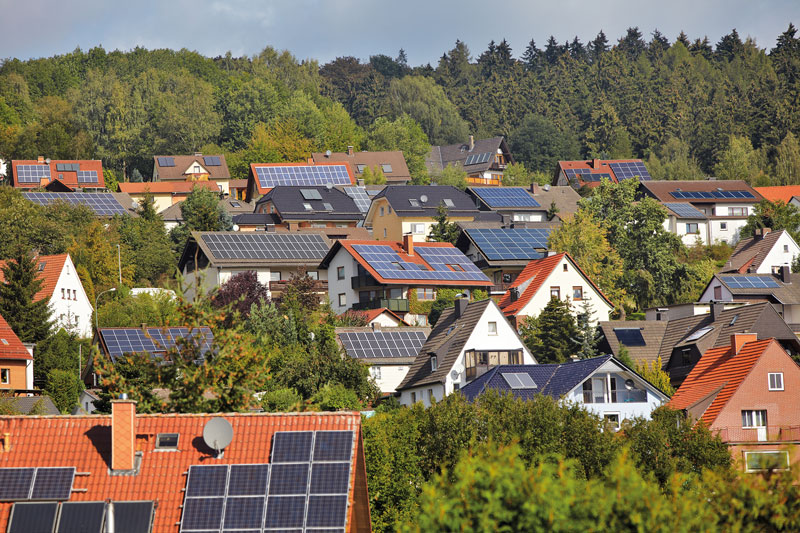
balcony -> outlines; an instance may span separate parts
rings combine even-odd
[[[283,280],[279,281],[270,281],[269,284],[270,295],[271,299],[280,299],[281,294],[285,291],[289,281],[287,280]],[[314,291],[319,294],[327,294],[328,288],[328,284],[327,280],[316,280],[314,284]]]
[[[405,299],[377,298],[366,302],[360,302],[356,303],[351,307],[355,310],[368,310],[373,309],[386,308],[394,312],[406,313],[409,312],[409,300]]]
[[[499,294],[503,294],[510,289],[514,282],[508,282],[510,283],[505,283],[493,284],[490,288],[490,294],[496,295]]]
[[[736,443],[775,442],[800,442],[800,426],[774,426],[770,425],[763,428],[744,428],[735,426],[731,427],[725,427],[712,429],[712,431],[716,431],[722,441],[728,444]]]
[[[357,290],[361,288],[370,287],[379,287],[383,285],[376,280],[373,276],[367,273],[363,273],[358,275],[351,278],[351,289]]]

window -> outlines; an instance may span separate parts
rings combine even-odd
[[[698,223],[686,223],[686,234],[699,234],[699,228]]]
[[[727,231],[727,222],[721,222],[720,225],[720,230],[723,231]]]
[[[412,404],[416,403],[416,392],[412,392],[411,395],[411,402]]]
[[[312,223],[311,226],[313,228],[325,228],[327,227],[326,223]]]
[[[313,209],[310,203],[305,202],[304,201],[303,206],[306,211],[312,211]]]
[[[179,434],[175,433],[161,433],[157,435],[156,444],[155,448],[158,450],[177,450],[178,448]]]
[[[768,373],[768,386],[770,391],[780,391],[784,390],[783,379],[783,372],[779,373]]]
[[[306,274],[313,280],[318,280],[319,278],[319,276],[318,271],[307,271]]]
[[[411,225],[411,232],[414,234],[425,234],[425,224],[423,223],[414,223],[412,224]]]
[[[765,451],[761,452],[745,451],[744,454],[746,472],[752,472],[768,470],[788,470],[789,466],[789,455],[787,450],[777,450],[775,451]]]
[[[388,291],[388,297],[391,299],[399,299],[403,298],[402,289],[400,288],[390,288]]]
[[[609,378],[610,386],[610,399],[611,403],[616,403],[617,401],[617,388],[616,384],[617,380],[616,377],[611,377]]]
[[[73,295],[73,300],[77,301],[77,290],[74,290],[72,291]]]
[[[751,428],[766,427],[767,423],[767,410],[744,410],[741,412],[742,416],[742,428]]]
[[[424,287],[418,287],[416,290],[417,300],[422,301],[431,301],[436,299],[435,288]]]
[[[384,216],[384,214],[385,210],[383,206],[379,208],[379,216]]]
[[[5,384],[9,384],[10,382],[10,369],[6,368],[2,368],[4,369],[0,369],[0,383]]]
[[[393,171],[392,168],[391,164],[382,164],[381,167],[383,172],[386,173],[390,173]]]
[[[418,199],[414,198],[412,198],[408,200],[410,205],[413,207],[419,207],[419,203]]]
[[[62,300],[65,299],[65,289],[63,288],[62,287],[61,292]]]
[[[357,167],[357,171],[359,174],[363,173],[365,168],[366,168],[366,165],[362,164],[358,164]]]
[[[714,290],[714,299],[719,300],[723,299],[722,298],[722,287],[720,286],[715,286],[713,290]]]
[[[391,262],[392,265],[396,267],[397,270],[405,270],[405,268],[401,263],[397,262]]]
[[[576,286],[578,287],[573,287],[573,300],[574,300],[578,301],[583,299],[583,290],[581,286]]]
[[[738,216],[742,217],[747,216],[747,208],[745,207],[729,207],[728,212],[729,216]]]
[[[382,378],[381,377],[381,367],[377,366],[371,366],[370,368],[370,372],[373,378],[377,380]]]
[[[348,226],[348,224],[346,223],[336,223],[335,227],[338,228],[347,228]]]
[[[428,326],[431,324],[429,324],[427,315],[416,315],[415,324],[418,326]]]
[[[433,393],[433,389],[428,388],[430,389],[427,390],[428,394],[428,399],[430,403],[432,403],[434,399]]]
[[[446,199],[443,199],[443,202],[446,207],[454,207],[454,204],[452,200],[448,198],[444,198]]]
[[[491,366],[506,365],[515,365],[522,364],[522,350],[484,351],[467,350],[465,354],[466,378],[469,381],[477,377],[479,368],[481,374],[487,371]]]
[[[337,280],[343,280],[345,279],[345,275],[344,268],[343,266],[339,266],[338,268],[337,266]]]
[[[788,253],[789,251],[789,247],[788,245],[784,245],[783,248],[784,253]]]
[[[497,335],[497,322],[492,321],[494,322],[488,322],[488,334],[491,335]]]
[[[271,271],[270,274],[270,281],[281,281],[281,272],[279,271]]]
[[[691,358],[690,349],[686,348],[681,351],[681,366],[687,366],[691,365]]]
[[[551,287],[550,290],[551,299],[560,299],[560,287]]]
[[[437,370],[438,368],[438,361],[436,356],[431,356],[430,361],[431,370],[432,372]]]
[[[463,267],[461,265],[457,264],[447,264],[448,268],[455,272],[463,272],[465,271]]]
[[[387,230],[385,227],[383,230],[383,237],[386,238],[387,236]]]
[[[343,307],[346,306],[346,295],[345,293],[342,293],[338,294],[338,303],[339,307]]]
[[[568,271],[568,267],[567,263],[564,263],[562,268],[563,272],[567,272]]]
[[[620,429],[620,417],[619,413],[605,413],[603,416],[608,425],[615,430]]]
[[[590,379],[584,382],[582,387],[583,395],[583,403],[592,403],[592,384]]]

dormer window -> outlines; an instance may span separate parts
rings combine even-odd
[[[430,360],[431,366],[431,370],[432,372],[437,370],[438,366],[438,361],[436,356],[431,356]]]
[[[156,442],[155,450],[178,450],[179,434],[177,433],[161,433],[157,435]]]

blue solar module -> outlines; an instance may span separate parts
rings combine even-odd
[[[489,261],[510,260],[529,260],[542,258],[543,254],[536,250],[547,250],[547,244],[551,229],[536,229],[510,228],[508,229],[469,229],[465,232]]]
[[[434,269],[429,271],[424,265],[406,262],[388,245],[353,245],[354,250],[381,276],[388,279],[467,281],[484,281],[489,282],[488,278],[467,258],[457,248],[441,247],[415,247],[416,252]]]
[[[168,327],[164,328],[146,328],[146,332],[139,328],[100,328],[100,335],[107,350],[113,362],[119,357],[125,354],[140,353],[145,352],[153,354],[162,354],[174,348],[181,350],[185,348],[184,338],[198,347],[201,356],[205,356],[210,349],[213,341],[213,335],[208,327],[192,328],[191,333],[188,327]]]
[[[313,436],[313,432],[309,431],[297,431],[293,432],[279,432],[274,435],[273,440],[271,454],[271,463],[286,463],[309,462],[311,458]]]
[[[114,501],[114,508],[117,533],[151,533],[154,503],[153,501]]]
[[[58,503],[14,503],[9,520],[8,533],[20,533],[43,532],[49,533],[54,530],[55,522],[58,509]]]
[[[64,502],[61,506],[61,510],[56,533],[101,533],[106,508],[104,502]]]
[[[477,195],[491,208],[512,207],[540,207],[540,204],[522,187],[482,187],[471,189]]]
[[[157,157],[159,166],[164,167],[174,167],[175,165],[174,158],[172,157]]]
[[[578,178],[585,183],[588,182],[599,182],[604,178],[613,181],[610,173],[606,172],[595,172],[591,169],[585,168],[581,168],[577,169],[564,169],[564,174],[570,181],[575,182]]]
[[[21,500],[29,499],[31,486],[35,472],[35,468],[0,468],[0,501]]]
[[[309,494],[347,494],[349,486],[350,470],[350,463],[349,462],[331,463],[316,463],[312,466],[310,490]]]
[[[39,183],[41,179],[46,179],[49,181],[51,178],[50,165],[17,165],[16,169],[17,175],[17,181],[20,183]]]
[[[263,166],[255,167],[256,178],[262,188],[271,188],[282,185],[351,185],[351,179],[345,164],[339,165],[317,165],[299,166],[295,165],[275,166]]]
[[[281,234],[261,232],[221,232],[201,234],[201,239],[215,259],[308,259],[321,261],[330,249],[320,234]]]
[[[347,495],[314,495],[309,497],[308,502],[308,508],[306,520],[306,528],[332,527],[340,527],[345,526],[346,521],[347,501]]]
[[[237,498],[227,498],[225,505],[224,522],[223,526],[226,531],[243,529],[241,530],[252,529],[256,531],[260,531],[263,520],[265,503],[265,497],[241,497]]]
[[[205,166],[221,166],[221,160],[219,156],[204,156],[203,158]]]
[[[99,181],[98,176],[98,172],[94,170],[88,170],[84,171],[77,171],[77,179],[78,183],[98,183]]]
[[[226,492],[228,473],[228,465],[214,465],[204,466],[194,465],[190,467],[187,483],[186,497],[224,496]]]
[[[677,190],[669,193],[675,198],[680,199],[755,199],[754,195],[748,191],[740,190],[726,190],[704,191],[685,191]]]
[[[649,181],[652,179],[643,162],[639,161],[634,161],[632,162],[611,162],[609,165],[613,171],[618,181],[635,178],[641,181]]]
[[[779,288],[780,286],[777,281],[770,276],[754,276],[722,276],[721,278],[730,288],[741,289],[766,289]]]
[[[345,193],[353,199],[360,212],[367,213],[371,203],[371,199],[366,190],[366,187],[360,186],[343,187]]]
[[[33,483],[30,498],[34,500],[67,500],[70,498],[75,471],[75,467],[57,467],[55,468],[37,468]]]
[[[232,465],[230,471],[228,490],[228,496],[245,496],[266,495],[269,480],[270,466],[266,464],[245,464],[240,465]]]
[[[485,153],[475,154],[468,156],[464,163],[464,166],[469,166],[471,165],[487,163],[490,159],[493,153],[489,152],[490,153]]]
[[[63,201],[73,205],[85,205],[92,209],[97,216],[112,216],[116,214],[127,214],[126,210],[117,200],[113,194],[109,193],[55,192],[27,192],[23,194],[28,200],[40,205],[46,206],[58,201]]]
[[[289,495],[306,494],[308,486],[309,463],[304,462],[300,463],[293,463],[273,464],[271,470],[269,488],[269,495]]]
[[[345,461],[349,463],[351,459],[354,440],[354,433],[351,431],[317,431],[315,436],[313,462],[332,461]]]
[[[705,219],[707,216],[690,204],[676,203],[665,203],[663,205],[678,216],[684,218],[690,218]]]
[[[181,531],[205,531],[214,530],[219,531],[221,528],[225,498],[221,497],[213,498],[185,498],[184,503],[181,522]]]
[[[614,332],[620,344],[627,346],[645,346],[646,344],[643,338],[642,333],[640,328],[614,328]]]
[[[340,332],[338,336],[349,357],[358,359],[385,358],[389,359],[393,358],[416,357],[426,340],[426,334],[422,331],[403,331],[408,328],[387,328],[380,331],[374,331]],[[319,446],[320,438],[318,432],[315,446]]]
[[[80,164],[76,163],[57,163],[56,168],[57,172],[78,172],[80,169]]]
[[[306,496],[270,496],[267,500],[267,507],[265,524],[265,528],[302,528],[304,520],[306,503]]]

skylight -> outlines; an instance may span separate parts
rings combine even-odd
[[[501,374],[505,380],[512,389],[531,389],[538,387],[528,373],[501,373]]]
[[[686,338],[685,342],[695,341],[698,340],[715,328],[708,326],[699,329]]]

